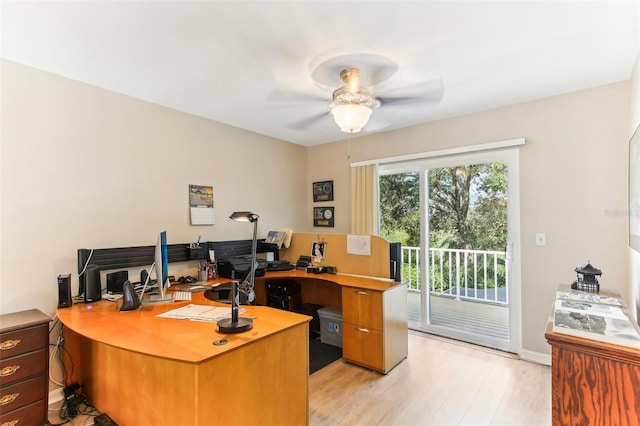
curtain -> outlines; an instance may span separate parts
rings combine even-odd
[[[378,173],[376,164],[352,167],[351,172],[352,195],[351,210],[352,214],[351,221],[351,233],[356,234],[367,234],[378,235],[378,186],[377,177]]]

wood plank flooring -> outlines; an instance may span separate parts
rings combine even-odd
[[[550,367],[519,360],[502,353],[458,342],[431,337],[415,332],[409,332],[409,356],[386,376],[338,360],[309,377],[310,426],[349,425],[494,425],[543,426],[551,424],[551,376]]]

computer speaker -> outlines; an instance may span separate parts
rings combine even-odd
[[[89,264],[84,272],[85,276],[85,281],[84,302],[87,303],[95,302],[101,300],[101,294],[102,292],[100,276],[100,269],[99,265]]]
[[[126,280],[128,280],[128,271],[124,270],[106,274],[107,288],[107,292],[111,294],[118,293],[123,293],[123,285]]]
[[[58,286],[58,308],[62,308],[71,307],[72,303],[71,288],[71,277],[70,273],[65,275],[59,275],[57,280]]]

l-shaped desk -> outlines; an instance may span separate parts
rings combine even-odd
[[[308,424],[308,329],[310,317],[261,305],[266,302],[265,280],[274,279],[296,280],[302,284],[302,301],[341,307],[343,326],[343,359],[386,374],[408,355],[406,286],[390,280],[347,275],[310,274],[294,271],[270,272],[256,279],[256,306],[242,306],[247,310],[241,315],[254,317],[254,326],[250,331],[229,335],[218,333],[216,323],[161,318],[156,315],[189,303],[145,304],[139,311],[119,312],[119,303],[104,300],[89,304],[75,304],[70,308],[57,309],[57,314],[64,326],[67,371],[72,380],[79,382],[96,407],[107,413],[119,424],[189,425]],[[194,293],[191,303],[227,306],[205,298],[203,293]],[[223,339],[228,342],[223,345],[213,345]]]

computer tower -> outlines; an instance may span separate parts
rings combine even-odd
[[[59,275],[57,279],[58,287],[58,308],[62,308],[71,307],[72,303],[71,288],[71,277],[70,273],[65,275]]]
[[[97,265],[88,265],[84,273],[85,275],[85,281],[84,302],[86,303],[95,302],[101,300],[101,292],[102,294],[100,275],[100,267]]]

